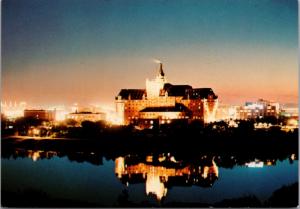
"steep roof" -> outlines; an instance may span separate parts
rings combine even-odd
[[[217,99],[217,96],[216,96],[211,88],[195,88],[194,90],[193,88],[191,93],[190,98],[195,99],[202,98],[200,99],[204,98],[208,98],[209,95],[213,96],[214,99]]]
[[[191,99],[202,99],[206,98],[206,99],[211,95],[215,99],[219,98],[216,96],[211,88],[192,88],[192,86],[188,85],[173,85],[169,83],[165,83],[162,91],[163,91],[168,94],[168,96],[180,96],[187,100],[188,96]],[[146,95],[146,90],[144,89],[123,89],[119,92],[118,96],[121,96],[121,100],[122,99],[128,100],[129,98],[133,100],[141,100],[143,99],[143,95]],[[162,92],[161,96],[164,95]]]
[[[121,89],[121,90],[118,95],[119,96],[121,96],[121,99],[129,99],[130,96],[130,99],[135,100],[141,100],[143,99],[143,95],[146,94],[146,90],[144,89]]]
[[[199,99],[208,98],[209,95],[212,95],[215,100],[217,97],[211,88],[192,88],[192,86],[188,85],[173,85],[169,83],[166,83],[164,86],[164,91],[168,93],[168,96],[180,96],[184,97],[184,99],[188,98],[188,97],[192,99]]]
[[[168,93],[168,96],[183,96],[187,95],[188,91],[189,91],[193,88],[191,86],[187,85],[173,85],[169,83],[167,83],[165,84],[163,89]]]

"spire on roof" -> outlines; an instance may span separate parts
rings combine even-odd
[[[163,66],[162,68],[162,63],[160,63],[159,70],[159,75],[163,77],[164,77]]]

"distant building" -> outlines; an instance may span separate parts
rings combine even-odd
[[[8,119],[13,120],[19,117],[23,117],[24,115],[24,111],[26,108],[26,103],[24,102],[16,103],[18,102],[8,102],[4,101],[6,102],[1,102],[1,113],[7,117]]]
[[[280,116],[280,117],[286,119],[286,123],[285,124],[282,128],[282,130],[288,131],[292,131],[299,128],[299,111],[298,107],[284,107],[281,109]]]
[[[299,114],[299,108],[297,107],[283,107],[282,109],[281,107],[280,116],[287,117],[291,117],[298,118]]]
[[[56,116],[55,110],[51,110],[37,109],[25,109],[24,112],[24,117],[26,118],[30,117],[38,119],[50,121],[54,121],[55,119],[55,114]]]
[[[160,62],[159,72],[155,79],[152,80],[146,79],[146,89],[122,89],[115,99],[116,107],[116,112],[121,119],[121,123],[126,125],[138,122],[150,123],[157,119],[160,124],[170,121],[183,119],[188,120],[200,120],[207,123],[215,120],[215,116],[218,104],[218,97],[216,96],[211,88],[193,88],[189,85],[173,85],[167,82],[162,65]]]
[[[280,111],[280,107],[279,103],[267,101],[267,100],[260,99],[256,102],[246,102],[244,106],[243,106],[238,109],[239,117],[238,119],[243,119],[241,120],[249,119],[262,118],[266,117],[270,117],[270,116],[278,118],[279,116]]]
[[[72,119],[80,123],[84,121],[90,121],[94,122],[98,121],[102,121],[106,120],[106,114],[101,112],[95,112],[97,113],[91,112],[76,112],[74,113],[69,113],[66,118],[68,119]]]
[[[234,106],[222,104],[223,105],[219,105],[216,114],[216,121],[224,121],[235,120],[239,118],[238,114],[239,106]]]

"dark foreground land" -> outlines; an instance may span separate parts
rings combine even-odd
[[[235,208],[236,207],[279,207],[277,208],[286,207],[298,207],[298,182],[290,185],[284,186],[273,192],[271,196],[265,201],[261,201],[255,196],[243,196],[239,198],[229,199],[225,199],[219,202],[212,204],[205,203],[199,202],[190,203],[172,202],[165,204],[161,203],[159,206],[168,208],[173,207],[180,207],[178,208],[186,207],[191,208],[200,207],[214,207],[218,208],[231,207]],[[64,199],[54,199],[48,196],[41,191],[29,190],[22,193],[14,193],[2,191],[2,206],[7,207],[72,207],[76,208],[81,207],[87,208],[102,207],[108,207],[103,205],[98,205],[87,202],[83,202],[74,200]],[[113,207],[159,207],[157,205],[147,201],[139,203],[133,203],[128,201],[126,193],[119,196],[118,201]]]

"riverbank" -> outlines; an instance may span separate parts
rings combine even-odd
[[[165,134],[157,133],[139,133],[119,135],[121,134],[104,135],[96,138],[46,138],[20,137],[10,137],[2,138],[2,156],[10,156],[16,149],[33,150],[51,151],[67,153],[98,153],[103,156],[113,159],[117,157],[129,154],[135,154],[144,155],[156,153],[175,153],[183,157],[196,156],[205,153],[209,155],[218,154],[242,155],[252,157],[263,156],[285,158],[293,154],[298,154],[298,132],[255,132],[242,134],[236,133],[220,134],[203,134],[193,135],[190,133]]]

